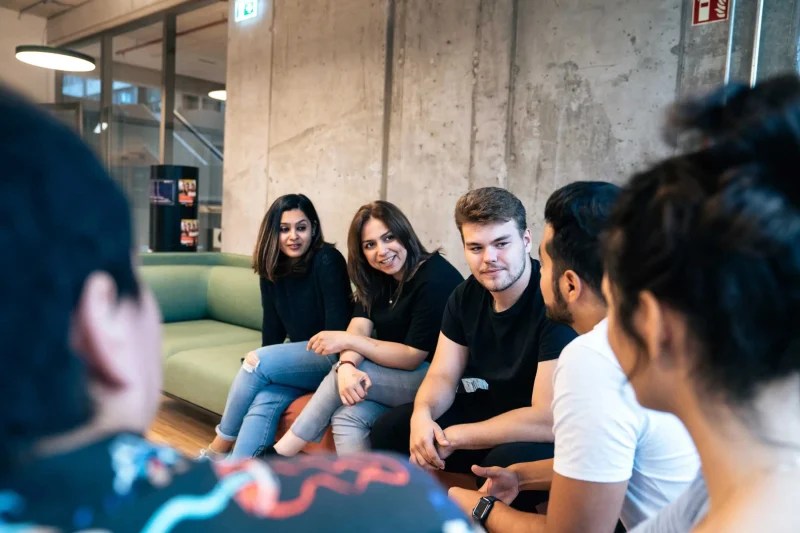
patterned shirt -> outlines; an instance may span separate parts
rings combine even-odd
[[[467,532],[473,527],[432,478],[403,459],[388,455],[368,454],[339,457],[307,455],[289,459],[280,458],[267,462],[253,459],[240,462],[199,463],[188,460],[171,448],[152,444],[136,434],[118,434],[71,452],[35,460],[0,478],[0,531],[20,531],[45,526],[64,531],[139,531],[149,533],[203,531],[361,531]]]

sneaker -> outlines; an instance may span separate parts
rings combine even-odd
[[[202,448],[196,458],[197,461],[203,461],[220,462],[228,458],[229,454],[225,453],[217,452],[209,448]]]

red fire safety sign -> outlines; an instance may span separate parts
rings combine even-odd
[[[693,25],[698,25],[715,22],[724,21],[728,19],[730,0],[693,0]]]

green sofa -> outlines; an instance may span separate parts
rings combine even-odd
[[[229,388],[241,364],[241,358],[249,351],[261,346],[262,309],[260,299],[259,280],[250,267],[250,257],[223,253],[150,253],[141,255],[141,276],[154,292],[163,316],[163,336],[164,392],[218,414],[222,414]]]

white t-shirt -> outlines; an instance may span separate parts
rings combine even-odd
[[[606,319],[589,332],[578,337],[565,347],[558,361],[554,376],[554,398],[553,403],[555,446],[554,471],[560,475],[582,481],[608,483],[629,480],[620,518],[629,531],[679,496],[695,478],[699,468],[699,459],[691,439],[682,423],[672,415],[645,409],[638,404],[635,394],[608,343]]]
[[[707,514],[709,504],[707,490],[702,474],[700,472],[697,478],[681,496],[663,509],[655,516],[640,524],[630,533],[687,533],[693,530]]]

